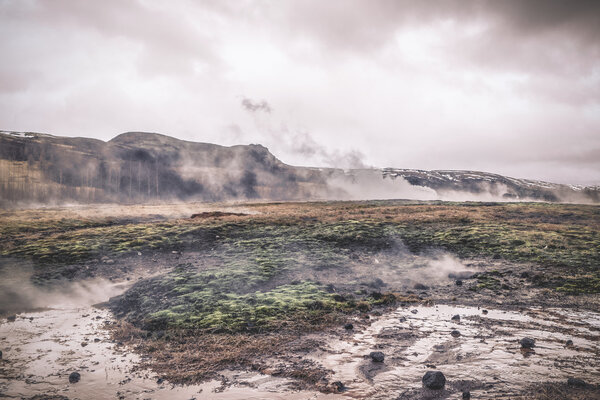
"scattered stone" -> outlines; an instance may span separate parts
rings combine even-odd
[[[415,290],[429,290],[429,287],[425,285],[420,283],[416,283],[413,287]]]
[[[461,280],[456,280],[455,283],[456,286],[461,286],[463,285],[463,281]]]
[[[451,337],[452,335],[455,339],[456,338],[461,336],[461,333],[457,330],[452,330],[451,333]]]
[[[353,330],[354,327],[352,323],[346,323],[344,326],[345,329],[348,330]]]
[[[430,389],[437,390],[443,389],[446,383],[446,379],[443,373],[439,371],[427,371],[423,377],[422,382],[424,386]]]
[[[418,310],[416,309],[414,309],[412,310],[411,311],[412,314],[417,314],[418,312]]]
[[[94,341],[96,343],[100,342],[102,340],[99,338],[95,338]]]
[[[471,399],[471,395],[469,391],[466,391],[462,393],[462,399],[465,400],[469,400]]]
[[[535,348],[535,340],[531,338],[527,338],[527,337],[520,340],[521,347],[525,349],[532,349],[534,346]]]
[[[567,383],[570,386],[584,387],[588,385],[587,384],[584,380],[577,378],[568,378]]]
[[[158,383],[159,385],[163,383],[164,381],[164,379],[163,378],[159,378],[157,381],[157,385]]]
[[[569,339],[569,340],[566,341],[566,346],[569,347],[573,346],[574,345],[573,341]]]
[[[484,309],[482,310],[482,314],[485,314],[483,315],[488,314],[488,310]]]
[[[79,382],[81,377],[80,373],[76,372],[72,372],[69,376],[69,382],[72,384]]]
[[[9,316],[8,315],[7,320],[9,322],[14,322],[16,319],[16,315],[14,314]]]
[[[344,392],[346,389],[345,385],[340,381],[336,381],[331,384],[334,390],[335,391],[339,393]]]
[[[403,316],[398,319],[400,323],[406,322],[406,317]]]
[[[451,319],[451,320],[456,321],[460,321],[460,315],[456,314],[458,315],[454,315]]]
[[[138,257],[139,256],[142,256],[142,253],[141,252],[137,252]]]
[[[109,264],[114,264],[114,260],[110,259],[103,261],[103,263],[107,264],[111,265]]]
[[[2,358],[3,354],[1,350],[0,351],[0,361]]]
[[[383,352],[371,352],[369,355],[373,362],[383,362],[385,357]]]
[[[81,347],[86,347],[88,344],[88,342],[85,342],[85,341],[81,343]]]

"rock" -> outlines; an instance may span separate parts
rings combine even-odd
[[[573,341],[569,339],[569,340],[566,341],[566,346],[570,347],[574,345]]]
[[[84,342],[86,341],[82,342],[81,343],[81,347],[86,347],[88,344],[88,342]]]
[[[424,386],[430,389],[437,390],[443,389],[446,383],[446,379],[443,373],[439,371],[427,371],[423,377],[422,382]]]
[[[72,384],[79,382],[81,377],[80,373],[76,372],[72,372],[69,376],[69,382]]]
[[[527,338],[527,337],[520,340],[521,347],[525,349],[532,349],[534,346],[535,348],[535,340],[531,338]]]
[[[160,385],[161,384],[165,381],[164,380],[163,378],[159,378],[156,383]]]
[[[2,351],[0,351],[0,360],[1,360],[3,355]]]
[[[583,387],[587,386],[587,383],[581,379],[577,378],[568,378],[567,383],[570,386]]]
[[[371,352],[369,355],[371,358],[373,362],[383,362],[385,357],[383,352]]]
[[[456,338],[461,336],[461,333],[457,330],[452,330],[451,332],[451,336],[455,337]]]
[[[413,287],[415,290],[429,290],[429,287],[425,285],[420,283],[416,283]]]
[[[346,323],[344,326],[345,329],[348,330],[353,330],[353,328],[354,328],[352,323]]]
[[[418,310],[417,309],[413,309],[412,311],[411,309],[411,313],[416,314],[418,313]]]
[[[483,315],[488,314],[488,310],[484,309],[482,310],[482,314],[485,314]]]
[[[16,319],[16,315],[14,314],[9,316],[8,315],[7,320],[9,322],[14,322]]]
[[[469,400],[471,399],[471,395],[469,391],[466,391],[462,393],[462,399],[465,400]]]
[[[331,385],[335,392],[336,392],[340,393],[345,391],[346,389],[345,385],[340,381],[336,381],[331,384]]]
[[[95,338],[94,341],[96,343],[97,343],[101,341],[99,338]]]
[[[460,315],[456,314],[458,315],[454,315],[451,319],[451,320],[456,321],[460,321]]]
[[[398,321],[401,323],[406,322],[406,317],[403,316],[399,318]]]
[[[461,286],[463,285],[463,281],[461,280],[456,280],[455,283],[456,286]]]

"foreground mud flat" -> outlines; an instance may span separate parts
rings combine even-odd
[[[0,217],[0,337],[0,396],[27,399],[51,394],[57,399],[114,398],[320,399],[325,398],[405,399],[458,398],[470,391],[472,398],[539,399],[593,399],[599,397],[600,210],[592,206],[523,204],[429,203],[391,201],[365,202],[204,205],[160,206],[145,208],[118,206],[95,216],[91,208],[1,211]],[[425,389],[420,379],[428,371],[441,371],[447,379],[440,390]],[[536,341],[533,349],[520,349],[523,337]],[[369,353],[380,351],[383,362],[374,361]],[[80,379],[69,382],[72,371]]]
[[[366,321],[356,320],[354,330],[305,335],[302,340],[313,343],[313,349],[303,354],[287,354],[313,360],[331,372],[331,380],[345,383],[343,394],[331,394],[295,390],[292,381],[249,371],[219,371],[220,378],[196,385],[177,385],[161,379],[152,371],[135,369],[141,358],[128,347],[111,339],[109,327],[116,322],[108,310],[87,306],[63,307],[20,314],[17,320],[0,324],[0,345],[4,350],[1,364],[0,393],[6,398],[31,398],[37,395],[53,395],[57,398],[186,399],[198,398],[225,399],[320,399],[351,398],[387,399],[392,398],[430,398],[433,392],[422,388],[420,381],[425,371],[435,369],[443,372],[448,382],[443,392],[433,394],[437,398],[453,398],[468,390],[477,399],[510,399],[521,395],[524,388],[535,382],[564,382],[573,376],[593,383],[600,381],[600,313],[580,312],[556,308],[513,311],[444,305],[404,307]],[[530,351],[522,350],[519,341],[523,336],[535,339],[536,347]],[[382,351],[386,357],[383,363],[375,363],[367,356],[373,351]],[[76,371],[81,374],[81,380],[74,384],[69,383],[69,374]]]

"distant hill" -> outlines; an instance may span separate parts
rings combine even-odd
[[[283,163],[261,145],[243,145],[227,147],[213,144],[184,141],[156,133],[132,132],[124,133],[107,142],[96,139],[61,137],[38,133],[0,131],[0,205],[7,206],[24,203],[58,204],[72,202],[113,202],[140,203],[156,201],[191,200],[205,201],[248,200],[372,199],[385,198],[480,200],[540,200],[547,201],[596,202],[600,201],[600,188],[563,185],[505,177],[500,175],[468,171],[427,171],[389,168],[345,170],[329,168],[309,168],[289,166]]]

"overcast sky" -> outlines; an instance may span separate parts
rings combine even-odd
[[[0,0],[0,130],[43,132],[67,136],[86,136],[107,140],[125,131],[152,131],[183,139],[228,145],[262,143],[284,162],[296,165],[353,167],[366,166],[435,169],[472,169],[557,182],[585,184],[600,183],[600,1],[508,0],[472,1],[277,0],[269,1]]]

